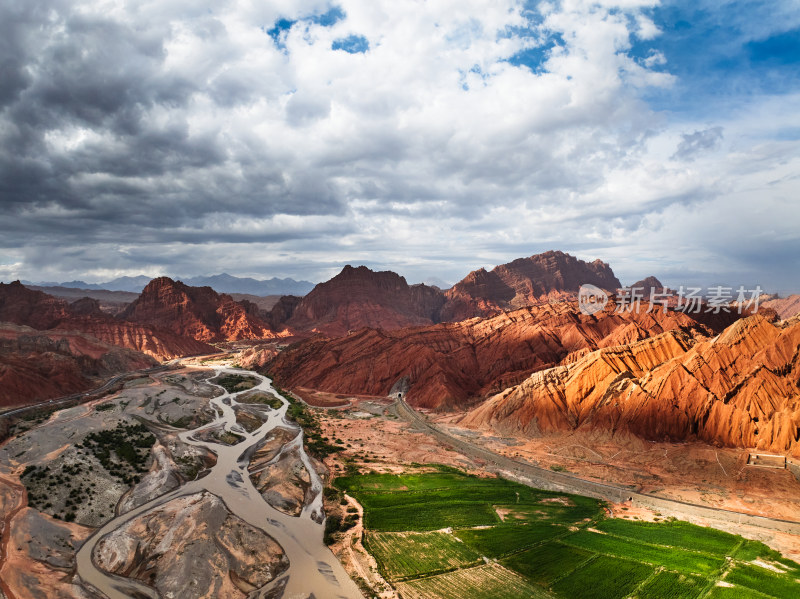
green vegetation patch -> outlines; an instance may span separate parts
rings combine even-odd
[[[598,529],[615,535],[634,539],[651,544],[663,545],[700,551],[710,554],[724,556],[730,554],[740,541],[741,537],[711,528],[703,528],[681,521],[659,523],[645,522],[636,522],[620,519],[608,519],[597,525]]]
[[[550,587],[554,581],[567,575],[594,556],[591,552],[563,545],[559,543],[549,543],[544,545],[519,553],[501,560],[501,563],[530,579],[546,587]]]
[[[103,467],[112,475],[126,484],[133,484],[139,482],[142,473],[147,471],[147,464],[151,451],[156,439],[143,424],[126,425],[120,422],[115,428],[91,433],[86,436],[81,444],[76,445],[77,448],[85,447],[98,459]]]
[[[414,532],[403,532],[401,533],[368,533],[365,544],[381,566],[383,576],[391,580],[398,580],[436,572],[445,572],[470,563],[477,563],[480,557],[476,551],[450,534],[439,532],[418,533]]]
[[[294,421],[303,428],[305,447],[313,456],[319,459],[323,459],[329,455],[341,451],[341,448],[329,442],[328,438],[323,436],[319,420],[313,410],[303,403],[297,400],[288,393],[275,386],[273,388],[289,403],[286,414],[287,418]]]
[[[345,532],[355,526],[358,522],[358,513],[348,513],[343,517],[336,515],[328,516],[325,521],[323,540],[326,545],[332,545],[336,540],[335,534]]]
[[[762,542],[749,540],[743,540],[742,544],[734,554],[734,558],[740,561],[747,562],[753,561],[759,559],[777,564],[780,568],[785,570],[796,578],[800,578],[800,564],[785,558],[777,551],[770,548]]]
[[[737,564],[729,573],[725,580],[730,583],[736,584],[776,598],[800,597],[800,583],[790,573],[777,573],[756,565]]]
[[[266,405],[275,410],[280,409],[283,405],[283,401],[279,398],[269,393],[261,391],[256,391],[237,397],[238,403],[259,404]]]
[[[449,599],[458,598],[481,599],[533,599],[551,597],[549,594],[531,584],[520,576],[496,564],[491,564],[481,567],[465,569],[404,583],[397,585],[403,597],[409,599]]]
[[[714,586],[704,599],[764,599],[768,596],[744,587],[734,586]]]
[[[604,556],[600,556],[590,561],[554,584],[553,589],[560,595],[567,597],[590,597],[594,599],[618,599],[626,597],[632,593],[653,571],[652,567],[638,562],[611,558]]]
[[[235,393],[251,389],[252,388],[259,384],[259,380],[250,376],[235,374],[225,374],[209,381],[221,386],[229,393]]]
[[[631,559],[655,565],[662,565],[670,569],[691,573],[710,574],[720,571],[724,563],[724,558],[703,553],[651,545],[637,541],[605,534],[601,534],[585,530],[582,530],[564,538],[564,543],[598,553]]]
[[[527,524],[511,525],[500,525],[484,529],[475,529],[459,530],[456,536],[484,556],[495,558],[527,548],[565,533],[567,529],[544,522],[532,522]]]
[[[335,479],[334,486],[352,495],[365,507],[366,547],[374,555],[381,571],[406,598],[512,597],[590,597],[594,599],[693,599],[703,597],[800,597],[800,566],[762,544],[716,530],[679,522],[646,523],[604,519],[601,502],[591,498],[534,489],[501,478],[481,478],[450,469],[440,469],[432,473],[351,475]],[[768,569],[749,562],[757,559],[768,561]],[[714,586],[724,573],[726,586]],[[493,560],[484,565],[480,558]]]
[[[656,574],[641,587],[637,594],[638,599],[696,599],[706,587],[707,581],[701,577],[666,571],[661,571]]]
[[[365,526],[375,531],[423,531],[436,530],[449,527],[460,528],[496,524],[499,520],[491,506],[485,503],[453,502],[446,503],[438,502],[435,498],[429,503],[400,504],[390,507],[371,509],[365,513]]]

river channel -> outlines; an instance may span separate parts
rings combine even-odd
[[[222,499],[231,513],[265,532],[280,545],[289,561],[289,569],[263,588],[253,593],[249,597],[275,596],[290,599],[312,597],[319,599],[331,597],[352,599],[364,597],[337,559],[323,542],[324,518],[322,500],[322,482],[303,447],[302,432],[285,444],[284,449],[297,448],[311,480],[311,492],[299,516],[290,516],[270,506],[252,484],[248,470],[250,456],[255,448],[277,426],[296,429],[298,425],[286,419],[288,402],[274,391],[270,379],[252,371],[218,367],[208,379],[224,374],[248,375],[259,380],[259,385],[245,391],[223,394],[210,400],[217,413],[215,420],[197,429],[184,432],[180,436],[185,443],[211,450],[217,457],[217,462],[206,476],[190,482],[115,518],[98,529],[77,552],[77,572],[83,582],[111,599],[137,599],[141,597],[159,598],[159,594],[151,587],[139,582],[105,572],[96,567],[93,557],[94,548],[101,538],[135,518],[176,498],[205,491]],[[270,411],[267,420],[250,434],[237,423],[234,408],[240,395],[254,390],[260,390],[274,395],[282,401],[282,407]],[[202,440],[196,435],[200,430],[221,426],[227,431],[243,437],[243,441],[232,446]]]

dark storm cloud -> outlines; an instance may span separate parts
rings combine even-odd
[[[248,214],[256,218],[276,214],[310,214],[342,212],[335,191],[323,181],[295,177],[287,183],[281,166],[241,148],[234,150],[214,120],[203,130],[196,133],[186,117],[187,105],[209,83],[167,66],[165,45],[171,41],[170,23],[125,21],[80,9],[65,1],[28,3],[3,3],[0,23],[2,87],[0,125],[0,205],[6,217],[0,225],[5,247],[57,234],[64,242],[84,236],[100,239],[159,241],[172,238],[178,226],[202,223],[204,216],[219,213]],[[239,92],[246,102],[258,90],[244,80],[237,86],[235,73],[214,80],[210,95],[226,106],[236,105]],[[199,37],[208,41],[225,35],[224,25],[213,19],[201,19],[193,25]]]

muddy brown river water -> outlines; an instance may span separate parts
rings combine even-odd
[[[234,408],[238,403],[236,398],[243,393],[260,390],[279,396],[272,387],[270,379],[254,372],[228,368],[215,368],[213,378],[221,374],[246,374],[261,381],[252,389],[236,393],[226,393],[211,400],[211,405],[217,409],[217,418],[209,424],[181,434],[181,439],[188,444],[206,448],[217,455],[217,463],[205,477],[188,483],[106,523],[87,540],[77,553],[77,572],[83,582],[111,599],[126,599],[144,597],[158,598],[159,594],[152,588],[137,581],[104,572],[97,567],[93,558],[95,547],[102,538],[132,520],[176,498],[205,491],[222,499],[231,513],[267,533],[282,547],[289,562],[289,569],[265,587],[250,594],[251,598],[274,596],[286,599],[314,598],[363,598],[362,594],[333,554],[323,543],[323,526],[322,482],[303,448],[302,433],[286,443],[283,449],[297,448],[311,480],[311,491],[299,517],[290,516],[270,506],[253,486],[248,473],[250,451],[277,426],[296,428],[297,424],[286,421],[288,402],[282,398],[283,406],[269,413],[267,420],[250,434],[237,423]],[[244,437],[244,441],[232,446],[200,440],[197,435],[200,430],[221,426],[227,431]]]

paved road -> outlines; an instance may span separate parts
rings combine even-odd
[[[136,375],[144,375],[162,371],[168,369],[169,365],[168,363],[148,369],[127,372],[117,375],[108,380],[101,386],[97,388],[86,392],[73,394],[40,402],[5,412],[0,413],[0,418],[7,417],[44,407],[54,407],[90,396],[106,392],[122,379]]]
[[[445,432],[408,405],[404,400],[398,399],[390,408],[396,415],[467,456],[484,461],[496,471],[516,477],[530,486],[590,496],[616,502],[631,501],[688,519],[699,518],[719,521],[729,524],[743,524],[800,535],[800,522],[790,521],[754,515],[692,503],[668,499],[640,492],[625,486],[587,480],[570,474],[548,470],[523,461],[512,459]]]

